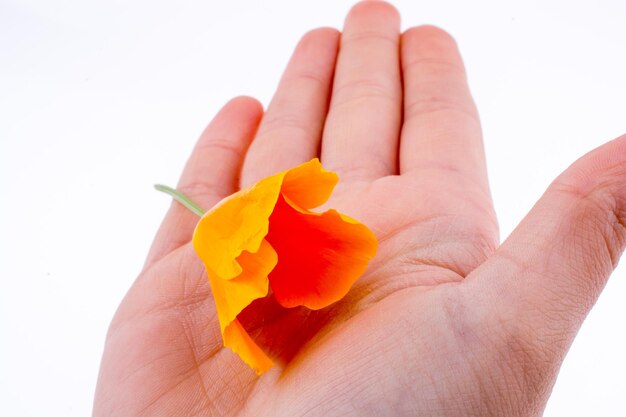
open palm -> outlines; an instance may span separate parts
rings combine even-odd
[[[329,28],[309,32],[298,45],[266,114],[253,98],[237,98],[228,103],[205,130],[183,173],[178,189],[207,209],[226,196],[266,176],[319,156],[326,168],[338,172],[341,181],[328,204],[367,224],[379,238],[379,252],[345,299],[323,310],[281,309],[271,297],[254,302],[239,318],[255,339],[278,363],[260,378],[231,351],[223,348],[216,314],[205,272],[189,241],[198,218],[174,202],[156,238],[144,270],[120,306],[109,331],[94,404],[94,416],[186,415],[291,416],[389,415],[394,416],[524,416],[541,414],[564,354],[619,258],[624,241],[626,137],[616,140],[584,157],[559,177],[507,241],[499,247],[497,223],[490,196],[478,117],[467,86],[462,62],[452,37],[433,27],[414,28],[399,34],[399,14],[385,2],[358,3],[347,17],[343,34]]]

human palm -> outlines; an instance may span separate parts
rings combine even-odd
[[[413,28],[400,35],[397,11],[383,2],[362,2],[349,13],[342,36],[329,28],[310,32],[300,42],[266,113],[249,97],[230,101],[205,130],[185,169],[178,188],[207,209],[226,196],[266,176],[319,156],[326,168],[338,172],[341,180],[328,204],[370,226],[380,240],[377,256],[344,299],[322,310],[282,309],[271,296],[254,302],[239,318],[262,348],[276,360],[276,367],[259,377],[223,344],[204,268],[189,243],[197,218],[174,202],[155,240],[145,267],[121,305],[109,329],[95,400],[94,415],[181,415],[306,416],[329,415],[522,416],[540,415],[567,348],[619,257],[624,239],[623,216],[626,141],[623,137],[586,156],[559,177],[506,243],[498,247],[497,223],[490,198],[478,119],[454,41],[441,30],[430,27]]]

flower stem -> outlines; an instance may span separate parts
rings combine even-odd
[[[153,187],[157,190],[165,193],[169,195],[188,209],[197,215],[201,217],[206,213],[194,202],[190,199],[178,191],[170,187],[161,184],[157,184]]]

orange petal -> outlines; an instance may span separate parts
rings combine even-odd
[[[260,375],[272,367],[273,363],[270,358],[266,355],[250,337],[237,319],[226,328],[223,334],[224,340],[224,346],[231,348],[237,354],[241,357],[243,361],[256,371],[256,373]]]
[[[366,269],[368,261],[374,257],[377,247],[376,237],[366,226],[333,210],[318,214],[296,207],[281,196],[278,201],[270,219],[270,225],[267,239],[278,254],[278,263],[269,276],[271,287],[278,302],[285,307],[292,307],[303,305],[311,309],[321,309],[343,298],[354,283]]]
[[[258,372],[262,372],[271,366],[271,361],[252,340],[236,320],[237,315],[254,300],[266,296],[268,292],[268,274],[277,264],[277,255],[271,246],[265,239],[269,225],[269,218],[278,197],[284,173],[265,179],[249,189],[241,191],[224,200],[202,217],[196,227],[193,238],[194,249],[205,266],[215,301],[223,339],[225,346],[229,347]]]
[[[332,210],[319,214],[307,210],[325,203],[338,180],[336,174],[323,169],[319,160],[315,159],[294,168],[267,178],[225,199],[203,216],[196,227],[193,238],[194,248],[205,265],[214,297],[224,343],[260,374],[273,364],[246,332],[237,319],[238,314],[254,300],[268,294],[268,277],[279,303],[288,307],[303,305],[313,309],[322,308],[342,298],[354,282],[363,272],[376,250],[376,238],[365,226]]]
[[[280,191],[282,195],[296,206],[305,209],[310,209],[321,205],[327,201],[331,193],[338,181],[338,177],[335,173],[323,169],[318,159],[314,159],[306,163],[302,164],[287,171],[284,178]]]
[[[207,272],[216,305],[224,346],[231,348],[237,354],[251,367],[259,374],[264,372],[272,366],[272,362],[254,342],[236,319],[237,315],[254,300],[266,296],[268,292],[268,274],[275,267],[277,259],[276,253],[267,241],[263,240],[257,253],[243,252],[237,259],[243,270],[238,277],[228,280],[221,279],[207,268]]]
[[[222,332],[236,318],[238,314],[254,300],[266,296],[268,292],[268,275],[277,264],[277,254],[267,241],[263,240],[257,253],[244,252],[236,259],[242,268],[242,273],[238,276],[229,280],[220,279],[219,275],[209,269],[209,264],[205,263],[215,302]]]

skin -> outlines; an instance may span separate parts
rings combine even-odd
[[[181,177],[178,189],[207,209],[226,196],[266,176],[319,156],[326,168],[338,172],[341,181],[328,204],[370,226],[379,239],[379,253],[345,299],[323,310],[280,309],[271,298],[257,301],[242,314],[241,321],[277,364],[260,378],[231,351],[223,348],[216,314],[205,272],[189,242],[198,217],[174,202],[155,239],[145,267],[122,302],[109,328],[95,398],[93,416],[351,416],[539,416],[544,408],[565,353],[616,264],[626,241],[626,135],[583,156],[554,181],[536,205],[504,243],[499,245],[497,222],[490,197],[479,120],[467,86],[463,65],[454,40],[442,30],[425,25],[400,33],[398,11],[384,2],[369,1],[356,4],[348,14],[342,34],[332,29],[317,29],[306,34],[298,45],[266,113],[255,99],[240,96],[227,103],[202,134]]]

